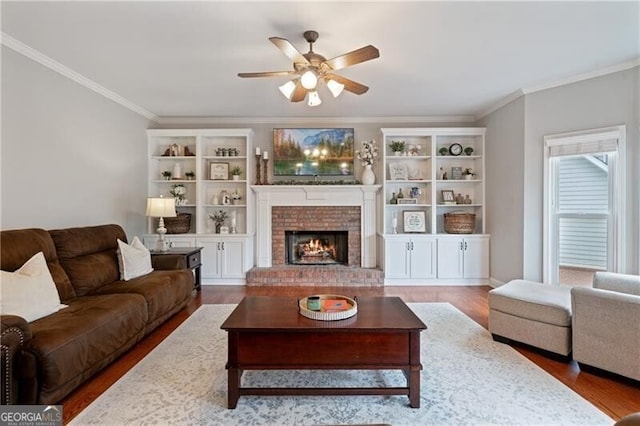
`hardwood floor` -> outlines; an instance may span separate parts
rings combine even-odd
[[[342,294],[350,296],[399,296],[406,302],[449,302],[486,329],[488,325],[487,293],[490,287],[469,287],[384,287],[380,288],[282,287],[208,286],[203,286],[201,293],[195,294],[188,306],[165,323],[106,369],[87,382],[61,402],[63,406],[63,422],[66,424],[152,350],[199,307],[204,304],[236,304],[246,295],[283,296],[302,297],[312,294]],[[631,413],[640,412],[640,386],[636,383],[623,380],[619,378],[605,377],[581,371],[575,362],[565,363],[551,359],[527,348],[515,347],[519,352],[616,420]]]

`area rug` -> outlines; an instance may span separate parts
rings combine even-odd
[[[494,342],[488,332],[449,303],[421,303],[408,305],[429,327],[421,336],[421,409],[409,408],[407,396],[284,396],[241,396],[236,409],[227,409],[226,332],[219,328],[235,305],[203,305],[147,356],[73,420],[72,425],[106,424],[111,425],[159,424],[166,425],[340,425],[346,424],[440,425],[612,425],[613,421],[587,401],[507,345]],[[243,377],[243,386],[406,386],[404,377],[400,371],[246,371]]]

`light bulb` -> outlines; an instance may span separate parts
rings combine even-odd
[[[329,79],[326,85],[336,99],[342,92],[345,86],[342,84],[332,79]]]
[[[312,106],[317,106],[321,104],[322,102],[317,91],[310,91],[308,94],[308,105],[314,107]]]
[[[291,98],[296,87],[296,83],[293,81],[288,81],[288,82],[281,86],[279,86],[279,89],[282,93],[287,99],[291,99]]]
[[[316,75],[313,71],[309,70],[308,70],[301,76],[300,80],[303,87],[308,90],[315,89],[318,81],[318,79]]]

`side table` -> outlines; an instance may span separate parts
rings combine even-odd
[[[190,269],[195,272],[195,289],[200,292],[201,288],[201,255],[202,247],[178,247],[174,248],[170,248],[165,251],[150,251],[152,260],[155,258],[159,258],[173,256],[177,262],[175,262],[180,268]]]

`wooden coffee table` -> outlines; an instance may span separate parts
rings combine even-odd
[[[428,327],[397,297],[357,297],[358,313],[351,318],[335,321],[321,321],[309,319],[298,313],[298,299],[286,297],[245,297],[221,326],[228,334],[228,408],[235,408],[241,395],[408,395],[411,408],[420,408],[420,332]],[[324,369],[402,370],[407,380],[407,387],[283,388],[241,387],[242,370]]]

